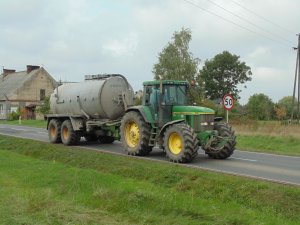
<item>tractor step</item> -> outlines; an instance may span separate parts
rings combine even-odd
[[[156,142],[157,134],[157,129],[159,128],[155,127],[153,127],[152,126],[151,133],[149,141],[149,146],[155,146]]]

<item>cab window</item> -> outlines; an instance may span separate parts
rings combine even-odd
[[[164,92],[163,103],[166,105],[185,105],[187,104],[186,99],[186,86],[184,85],[165,85],[164,88]]]

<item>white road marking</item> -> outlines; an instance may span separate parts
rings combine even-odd
[[[300,159],[300,157],[298,156],[291,156],[287,155],[275,154],[270,153],[258,152],[243,150],[234,150],[237,152],[243,152],[253,154],[267,155],[276,157],[284,157],[291,158]]]
[[[247,161],[253,162],[257,162],[257,160],[249,159],[242,158],[234,157],[230,157],[231,159],[235,159]]]
[[[27,131],[24,129],[14,128],[10,128],[13,130],[22,131]]]
[[[233,157],[231,155],[230,159],[235,159],[247,161],[253,162],[257,162],[258,160],[251,159],[247,159],[243,158]],[[197,155],[201,155],[206,156],[206,154],[204,153],[200,153]]]
[[[48,132],[38,132],[36,133],[44,134],[48,134]]]

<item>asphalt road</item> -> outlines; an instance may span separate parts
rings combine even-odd
[[[207,157],[201,149],[197,158],[192,163],[186,164],[180,164],[183,166],[193,167],[208,170],[220,172],[261,179],[300,186],[300,157],[282,156],[270,154],[258,153],[235,150],[234,154],[229,158],[225,160],[215,160]],[[36,140],[46,142],[48,142],[48,134],[46,129],[11,125],[0,124],[0,134]],[[89,144],[83,140],[78,147],[86,149],[90,149],[109,153],[125,155],[125,153],[120,142],[116,141],[112,144],[101,144],[93,143]],[[164,161],[168,161],[164,155],[159,149],[155,148],[149,156],[145,157],[146,159]]]

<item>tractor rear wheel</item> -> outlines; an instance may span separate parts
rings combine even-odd
[[[61,143],[62,139],[61,141],[61,122],[59,120],[55,119],[51,119],[48,125],[48,133],[49,139],[51,143]]]
[[[217,124],[214,129],[218,131],[218,135],[217,139],[214,140],[208,148],[205,148],[205,153],[210,157],[216,159],[224,159],[230,157],[235,149],[236,141],[236,137],[233,130],[232,129],[228,124],[220,123],[222,124]]]
[[[181,123],[180,124],[176,124],[169,126],[164,134],[164,148],[166,152],[166,156],[168,157],[170,161],[178,163],[186,163],[190,162],[197,156],[199,147],[198,144],[198,140],[196,135],[193,129],[189,126],[185,124]]]
[[[66,120],[62,123],[61,128],[61,139],[63,144],[68,145],[75,145],[79,143],[80,137],[74,130],[70,120]]]
[[[129,111],[131,112],[126,113],[123,118],[121,122],[121,141],[128,155],[134,155],[143,156],[147,155],[152,151],[152,147],[149,144],[151,129],[150,125],[146,122],[144,120],[140,113],[133,111]]]

